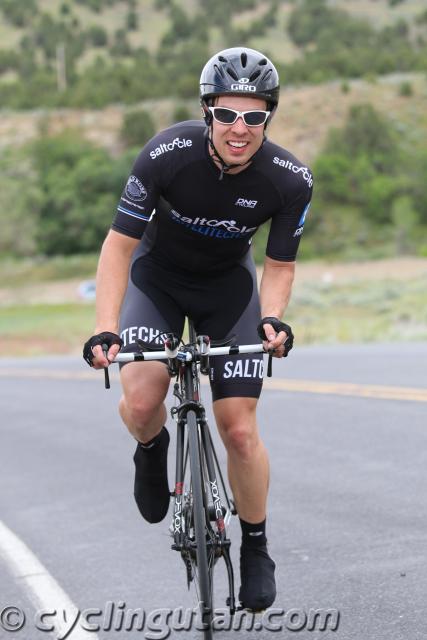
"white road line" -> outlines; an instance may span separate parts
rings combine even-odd
[[[78,621],[71,633],[67,634],[72,626],[79,612],[78,608],[72,601],[44,566],[22,540],[7,527],[4,523],[0,520],[0,554],[6,565],[17,582],[22,586],[28,597],[37,610],[41,609],[52,612],[55,608],[59,615],[46,617],[44,621],[46,626],[54,626],[58,637],[66,637],[70,640],[100,640],[98,635],[80,628]],[[27,619],[27,631],[32,621]],[[66,621],[62,614],[64,610],[66,614]]]

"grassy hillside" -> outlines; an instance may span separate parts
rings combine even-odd
[[[95,26],[104,28],[112,40],[116,31],[121,28],[127,30],[127,17],[130,11],[129,7],[133,4],[139,27],[136,31],[127,33],[133,47],[145,46],[153,53],[172,24],[167,9],[159,9],[155,5],[171,3],[159,3],[154,0],[135,0],[134,4],[124,0],[115,2],[113,6],[108,6],[108,2],[99,3],[104,7],[99,11],[94,11],[75,0],[36,0],[35,4],[39,13],[44,12],[56,19],[72,14],[86,29]],[[329,0],[328,5],[341,9],[358,18],[367,19],[374,27],[379,28],[392,24],[401,19],[409,21],[414,28],[420,15],[426,10],[425,0],[403,0],[395,4],[387,0]],[[287,22],[296,2],[282,0],[278,6],[276,14],[276,25],[267,29],[265,35],[254,37],[251,44],[263,50],[268,50],[278,61],[285,62],[300,55],[300,51],[292,42],[286,30]],[[0,20],[0,49],[6,49],[17,46],[21,38],[31,29],[31,25],[18,26],[7,20]],[[231,22],[234,27],[246,28],[255,20],[262,16],[269,3],[261,0],[254,9],[243,10],[232,16]],[[212,53],[226,45],[223,34],[220,29],[211,28],[210,33],[211,38],[210,49]],[[188,16],[192,16],[199,7],[198,0],[180,0],[179,5]],[[85,55],[86,60],[90,60],[92,54],[98,52],[97,48],[89,47]]]
[[[0,0],[0,126],[0,251],[13,257],[91,252],[97,249],[137,149],[157,131],[179,120],[200,117],[197,92],[200,69],[213,50],[239,43],[260,48],[271,55],[278,66],[282,83],[282,98],[268,135],[312,167],[317,181],[311,219],[304,244],[307,257],[338,256],[350,259],[410,254],[426,256],[427,208],[427,156],[423,142],[426,137],[427,10],[421,0],[378,0],[355,2],[324,0],[200,0],[28,0],[24,3]],[[259,233],[259,247],[263,246],[266,228]]]
[[[284,88],[276,117],[271,126],[269,137],[291,150],[306,163],[312,163],[323,144],[330,128],[342,126],[351,105],[369,102],[380,112],[392,119],[414,146],[421,146],[427,135],[427,112],[425,108],[427,92],[427,81],[425,75],[412,73],[387,76],[373,80],[352,80],[344,84],[337,80],[319,85]],[[86,109],[62,109],[47,111],[41,110],[22,112],[4,112],[0,121],[0,149],[10,146],[16,147],[26,143],[38,136],[41,129],[55,135],[65,129],[80,130],[88,140],[116,154],[122,150],[121,130],[124,114],[138,107],[149,109],[154,115],[156,128],[160,129],[171,124],[171,115],[178,102],[167,99],[159,99],[130,106],[114,105],[94,112]],[[178,101],[187,108],[191,117],[200,118],[200,113],[197,98]],[[413,93],[408,96],[401,96],[401,85],[406,82],[410,84]]]
[[[427,11],[422,0],[384,0],[353,2],[338,0],[235,0],[231,3],[226,0],[97,0],[31,0],[20,3],[10,0],[0,0],[0,80],[0,107],[27,109],[38,107],[79,106],[99,107],[118,102],[133,104],[143,99],[176,96],[185,98],[194,96],[201,67],[212,53],[222,48],[242,44],[260,49],[271,56],[280,69],[283,85],[299,82],[318,82],[343,77],[362,77],[367,73],[381,75],[394,72],[427,71]]]

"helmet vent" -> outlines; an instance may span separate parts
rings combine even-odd
[[[255,72],[251,74],[250,79],[249,77],[250,82],[253,82],[260,76],[261,72],[260,70],[256,70]]]
[[[259,65],[263,65],[263,66],[267,64],[268,64],[268,63],[267,59],[264,58],[262,59],[258,62]]]
[[[227,69],[228,74],[236,81],[238,80],[238,75],[237,75],[235,70],[230,66],[228,66]]]
[[[245,68],[247,64],[247,56],[246,52],[242,52],[241,57],[241,63],[243,68]]]
[[[220,62],[227,63],[228,61],[225,57],[221,56],[218,57],[218,58]]]
[[[215,65],[214,64],[214,68],[217,73],[223,78],[224,78],[224,72],[221,66]]]
[[[264,74],[262,78],[263,82],[264,81],[268,80],[272,73],[272,70],[270,69],[268,69]]]

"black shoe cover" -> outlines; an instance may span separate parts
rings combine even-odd
[[[157,523],[164,519],[168,510],[170,498],[167,471],[167,458],[169,442],[170,438],[167,430],[164,426],[162,430],[151,447],[145,449],[139,442],[134,455],[135,471],[134,496],[139,510],[144,519],[151,523]]]
[[[241,545],[240,562],[241,585],[239,593],[239,598],[244,609],[255,611],[261,611],[271,606],[276,598],[276,587],[274,574],[275,568],[275,564],[268,554],[266,546],[254,547]]]

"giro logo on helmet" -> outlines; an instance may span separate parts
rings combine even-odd
[[[241,84],[232,84],[230,88],[233,91],[235,91],[256,92],[257,89],[255,85]]]

